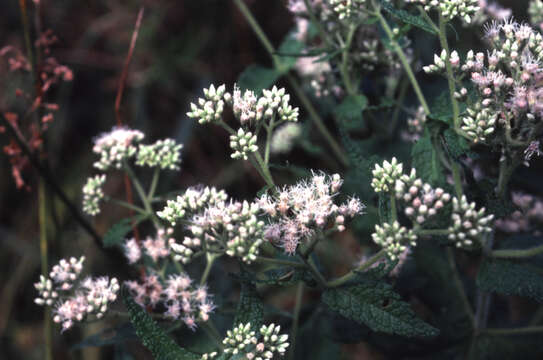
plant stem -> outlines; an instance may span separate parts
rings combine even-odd
[[[149,192],[147,198],[148,198],[150,202],[152,198],[153,198],[156,191],[157,186],[159,178],[160,178],[160,169],[158,168],[157,167],[154,171],[152,180]]]
[[[446,32],[446,28],[447,22],[440,12],[439,17],[439,38],[442,48],[446,51],[447,57],[445,61],[446,67],[447,79],[448,83],[451,102],[453,110],[453,122],[455,130],[460,131],[459,107],[458,103],[454,95],[456,91],[456,87],[454,77],[450,60],[450,50],[448,44]]]
[[[394,192],[391,192],[390,197],[390,207],[391,217],[391,221],[394,222],[397,220],[397,211],[396,200]]]
[[[47,228],[47,217],[46,194],[45,181],[40,177],[38,188],[39,223],[40,227],[40,247],[41,269],[42,274],[46,279],[49,273],[48,266],[48,251]],[[49,360],[53,360],[52,345],[52,334],[51,311],[49,307],[46,307],[44,314],[44,327],[45,355],[45,359]]]
[[[222,350],[223,349],[222,338],[220,334],[211,321],[211,319],[207,320],[209,321],[199,323],[201,327],[204,331],[209,337],[209,338],[213,340],[218,347],[218,348]]]
[[[531,334],[536,333],[543,332],[543,326],[528,326],[530,327],[516,328],[507,328],[501,329],[495,328],[497,329],[488,328],[481,331],[482,334],[497,336],[504,335],[518,335]]]
[[[144,206],[145,211],[150,214],[156,226],[159,222],[156,216],[149,200],[147,197],[146,193],[143,188],[143,187],[136,176],[134,172],[128,163],[125,164],[124,168],[131,180],[141,201]]]
[[[301,309],[302,304],[304,287],[304,284],[301,280],[297,285],[296,291],[295,306],[293,316],[293,322],[290,335],[290,347],[288,357],[289,360],[295,359],[295,353],[296,339],[297,333],[299,326],[299,317]]]
[[[464,309],[473,327],[475,324],[475,319],[474,314],[466,294],[457,269],[453,251],[451,248],[447,248],[447,259],[453,275],[453,281],[455,285],[460,296],[462,302],[464,306]]]
[[[383,16],[380,9],[377,5],[376,9],[375,14],[379,20],[393,47],[412,85],[417,97],[423,108],[427,116],[430,114],[430,110],[425,98],[412,70],[408,60],[402,48],[395,39],[394,34],[392,30]]]
[[[356,96],[356,91],[352,84],[349,76],[348,67],[348,56],[350,47],[355,33],[357,28],[355,24],[350,24],[348,33],[346,41],[342,48],[342,61],[340,65],[340,70],[341,76],[348,94],[352,96]]]
[[[270,148],[274,127],[275,115],[271,120],[269,125],[266,128],[267,134],[265,148],[265,149],[264,163],[267,167],[269,163],[270,152]]]
[[[331,281],[327,282],[327,287],[337,287],[342,285],[351,280],[355,277],[357,272],[361,272],[365,270],[380,260],[386,257],[386,252],[384,248],[370,258],[360,266],[358,268],[354,269],[345,275],[341,277]]]
[[[200,280],[200,285],[204,285],[206,282],[210,273],[212,267],[215,261],[219,256],[218,254],[215,254],[207,252],[206,255],[206,266]]]
[[[321,287],[326,288],[327,284],[326,280],[317,268],[311,259],[307,259],[301,256],[300,257],[306,266],[308,270],[312,273],[314,277],[317,281]]]
[[[261,257],[257,257],[256,262],[258,262],[268,264],[280,265],[289,266],[297,268],[305,268],[306,266],[305,264],[298,262],[280,259],[271,258],[263,257],[259,256]]]
[[[489,255],[494,258],[526,258],[535,256],[543,253],[543,245],[527,249],[526,249],[494,250]]]
[[[431,235],[440,236],[444,236],[449,235],[450,231],[447,229],[422,229],[420,230],[416,230],[415,233],[420,236],[433,236]]]
[[[458,163],[457,163],[453,160],[451,160],[450,164],[452,172],[454,183],[455,190],[457,198],[460,200],[463,194],[461,177],[460,173],[460,169]]]
[[[313,250],[319,241],[320,240],[319,236],[313,236],[313,237],[307,246],[306,246],[301,250],[300,251],[300,255],[303,257],[307,258],[309,255]]]
[[[135,205],[133,205],[125,201],[119,200],[114,198],[110,198],[107,200],[115,204],[126,208],[134,211],[142,215],[146,215],[147,216],[152,215],[147,213],[147,211]]]
[[[275,186],[273,179],[268,166],[264,161],[261,156],[260,153],[257,152],[253,154],[262,172],[263,177],[267,184],[270,188],[274,188]]]
[[[318,130],[328,143],[332,150],[345,167],[348,163],[348,159],[337,142],[329,132],[318,114],[294,78],[287,73],[286,77],[290,84],[294,89],[298,98],[309,114],[312,120],[315,124]],[[282,73],[286,71],[285,70],[280,60],[277,56],[274,48],[270,41],[254,17],[250,10],[245,4],[243,0],[233,0],[235,4],[251,27],[253,31],[272,59],[273,64],[276,70]]]

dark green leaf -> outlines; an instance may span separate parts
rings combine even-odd
[[[507,336],[483,335],[478,337],[471,358],[484,360],[505,359],[540,360],[543,356],[543,347],[540,345],[543,340],[543,334],[529,334],[521,336]]]
[[[285,73],[289,71],[295,64],[300,55],[303,55],[302,52],[305,46],[302,42],[298,41],[295,37],[290,34],[289,33],[277,50],[278,55],[281,66],[281,73]]]
[[[437,32],[422,16],[414,15],[404,10],[395,8],[389,1],[385,1],[381,0],[380,2],[383,9],[394,17],[403,22],[412,25],[421,29],[429,33],[437,35]]]
[[[121,343],[128,340],[132,340],[137,338],[136,334],[133,327],[130,323],[125,323],[119,325],[114,328],[110,328],[103,330],[96,334],[90,336],[86,338],[77,344],[72,347],[72,350],[75,350],[87,347],[99,347],[111,345]]]
[[[453,158],[457,160],[464,155],[469,152],[470,148],[468,143],[465,138],[458,135],[454,130],[449,128],[444,131],[443,135],[447,148],[448,152]]]
[[[501,294],[510,296],[514,295],[517,296],[529,297],[539,302],[543,302],[543,270],[529,265],[518,264],[512,261],[500,259],[485,259],[480,267],[477,278],[477,285],[482,289],[489,292],[495,292]]]
[[[112,247],[117,245],[121,245],[124,241],[126,236],[132,229],[132,223],[133,219],[130,218],[126,218],[113,225],[105,234],[102,239],[104,247],[109,248],[107,247]],[[133,220],[137,223],[142,220],[140,216],[140,220]]]
[[[374,331],[400,335],[407,337],[432,337],[438,335],[439,330],[431,326],[418,318],[407,303],[403,302],[398,294],[394,292],[389,284],[367,276],[366,279],[355,285],[344,287],[329,289],[323,293],[322,300],[334,311],[344,316],[368,327]]]
[[[434,185],[439,185],[445,183],[442,166],[439,160],[437,153],[434,149],[429,131],[426,131],[424,136],[417,141],[413,146],[411,154],[412,158],[412,167],[416,169],[418,178],[419,177],[424,181]]]
[[[355,129],[361,127],[361,122],[363,119],[362,113],[367,106],[367,98],[363,95],[358,95],[356,96],[349,96],[344,99],[342,103],[335,108],[335,114],[338,119],[343,122],[347,130]]]
[[[237,309],[236,316],[234,322],[235,326],[242,324],[251,323],[251,327],[254,329],[259,329],[263,322],[264,310],[263,304],[257,292],[256,288],[253,284],[246,282],[242,282],[242,285],[239,303]]]
[[[136,334],[141,340],[144,346],[149,349],[155,359],[160,360],[196,360],[201,357],[178,346],[152,318],[147,314],[143,308],[136,304],[129,294],[123,290],[123,300],[129,313],[131,322],[136,330]]]
[[[256,93],[261,93],[263,89],[266,89],[272,86],[280,76],[281,74],[274,69],[268,68],[258,65],[253,64],[248,66],[240,75],[238,79],[238,85],[241,90],[250,90]]]

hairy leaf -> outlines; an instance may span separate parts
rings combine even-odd
[[[485,291],[494,292],[509,296],[513,295],[527,297],[531,298],[539,302],[543,302],[543,278],[542,269],[527,265],[519,264],[509,260],[498,259],[490,260],[486,259],[482,264],[479,270],[477,278],[477,285]]]
[[[125,239],[125,237],[132,229],[132,219],[126,218],[115,224],[107,231],[102,240],[105,248],[111,247],[122,244]]]
[[[252,64],[247,67],[240,75],[237,83],[241,90],[249,90],[253,91],[258,94],[262,92],[262,90],[271,87],[281,75],[279,72],[274,69],[265,67],[258,65]]]
[[[426,323],[417,317],[408,304],[402,301],[399,295],[393,291],[391,286],[384,282],[368,277],[357,285],[330,289],[324,291],[322,299],[333,311],[367,326],[374,331],[389,333],[409,337],[432,337],[438,334],[439,330]]]
[[[362,126],[361,123],[363,119],[362,113],[367,106],[367,98],[363,95],[359,95],[355,96],[349,96],[344,99],[342,103],[335,108],[335,114],[339,120],[343,122],[347,130],[351,130],[359,128]]]
[[[443,169],[432,143],[431,137],[428,131],[426,131],[424,136],[417,141],[412,148],[411,157],[412,155],[412,167],[417,170],[417,176],[421,178],[424,181],[433,185],[437,185],[445,183],[443,173]]]
[[[421,16],[414,15],[404,10],[395,8],[389,1],[385,1],[381,0],[380,2],[383,10],[384,10],[399,20],[407,24],[412,25],[421,29],[429,33],[437,35],[437,31]]]
[[[152,318],[137,304],[126,291],[123,291],[123,300],[127,308],[132,323],[136,331],[136,335],[141,339],[144,346],[149,349],[155,359],[164,360],[197,360],[201,357],[178,346]]]
[[[444,131],[443,136],[449,153],[453,158],[457,160],[464,155],[469,152],[470,148],[466,140],[462,137],[456,134],[454,130],[449,128]]]
[[[242,285],[239,303],[237,309],[236,316],[234,322],[234,327],[240,324],[251,323],[252,329],[259,329],[263,322],[264,306],[256,290],[256,287],[252,284],[247,282],[243,282]]]

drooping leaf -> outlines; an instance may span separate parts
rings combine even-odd
[[[403,302],[398,294],[394,292],[389,284],[368,276],[363,280],[355,285],[329,289],[323,293],[322,300],[334,311],[344,316],[368,327],[374,331],[400,335],[407,337],[432,337],[438,335],[439,330],[419,319],[412,310],[408,303]]]
[[[251,323],[252,329],[259,329],[263,322],[264,310],[264,306],[257,292],[255,285],[247,282],[242,282],[242,285],[239,303],[237,309],[236,316],[234,320],[234,327],[240,324]]]
[[[160,360],[197,360],[201,357],[178,346],[152,318],[146,313],[144,309],[137,304],[126,291],[123,291],[123,300],[127,308],[131,322],[136,330],[136,334],[141,340],[144,346],[149,349],[155,359]]]
[[[419,28],[429,33],[437,35],[437,32],[422,16],[414,15],[402,9],[395,8],[391,2],[385,0],[381,0],[380,2],[383,10],[387,12],[397,19],[405,23]]]
[[[413,145],[411,154],[412,158],[412,167],[416,169],[418,178],[419,177],[424,181],[434,185],[439,185],[445,183],[443,172],[443,168],[438,157],[438,155],[433,146],[430,134],[427,130],[424,136],[422,137]]]
[[[111,345],[121,343],[128,340],[133,340],[137,338],[134,328],[130,323],[124,323],[112,328],[108,328],[86,338],[72,347],[72,350],[75,350],[87,347],[99,347]]]
[[[485,259],[480,267],[477,278],[477,285],[482,289],[489,292],[495,292],[501,294],[510,296],[512,295],[528,297],[539,302],[543,302],[543,270],[534,266],[516,263],[510,260],[498,259]]]
[[[262,90],[271,87],[281,75],[279,72],[274,69],[265,67],[258,65],[252,64],[247,67],[239,76],[237,84],[241,90],[249,90],[253,91],[258,94],[262,92]]]

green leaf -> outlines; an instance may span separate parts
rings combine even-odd
[[[298,41],[292,34],[288,34],[279,47],[277,53],[281,66],[281,73],[285,73],[289,71],[296,63],[300,55],[305,55],[302,52],[305,46],[302,42]]]
[[[160,360],[197,360],[201,357],[178,346],[152,318],[146,313],[144,309],[137,304],[126,291],[123,291],[123,300],[127,308],[132,323],[136,331],[136,335],[141,339],[144,346],[149,349],[155,359]]]
[[[109,248],[117,245],[121,245],[124,241],[126,236],[132,229],[132,218],[125,218],[120,221],[112,226],[106,233],[103,237],[102,240],[104,247]]]
[[[442,91],[441,94],[434,98],[433,102],[430,103],[430,113],[429,117],[432,119],[441,121],[446,123],[452,126],[453,113],[451,99],[448,91]]]
[[[264,306],[257,292],[255,285],[247,282],[242,282],[242,285],[239,303],[234,321],[235,326],[242,324],[251,323],[251,327],[254,329],[259,329],[263,322],[264,310]]]
[[[492,260],[485,259],[480,268],[477,277],[477,285],[482,289],[489,292],[494,292],[509,296],[517,296],[528,297],[539,302],[543,302],[543,278],[542,269],[527,265],[519,264],[509,260],[497,259]]]
[[[262,92],[262,90],[271,87],[281,75],[279,72],[274,69],[265,67],[258,65],[252,64],[247,67],[240,75],[237,83],[241,90],[249,90],[253,91],[258,94]]]
[[[329,289],[323,293],[322,300],[334,311],[344,316],[368,327],[374,331],[400,335],[407,337],[432,337],[439,334],[439,330],[426,323],[417,317],[408,304],[402,301],[400,295],[394,292],[389,284],[368,276],[358,284],[345,287]]]
[[[413,145],[411,153],[412,161],[412,167],[416,169],[418,178],[419,177],[424,181],[433,185],[437,185],[445,183],[442,166],[440,162],[436,151],[433,146],[431,137],[428,131],[426,131],[424,136],[421,138]]]
[[[93,335],[87,337],[80,342],[75,345],[70,349],[74,350],[89,347],[99,347],[122,343],[128,340],[132,340],[136,338],[136,334],[133,327],[130,323],[124,323],[112,328],[108,328],[101,331]]]
[[[422,16],[414,15],[404,10],[395,8],[389,1],[385,1],[381,0],[380,2],[383,10],[384,10],[399,20],[405,23],[419,28],[429,33],[437,35],[438,33]]]
[[[458,135],[453,129],[449,128],[444,131],[443,136],[447,149],[449,153],[453,158],[457,160],[461,157],[469,152],[470,148],[468,143],[465,138]]]
[[[501,335],[500,336],[483,334],[477,337],[471,359],[511,359],[534,360],[540,360],[543,356],[543,347],[540,345],[543,340],[543,334],[529,334],[521,336]]]
[[[368,103],[367,99],[364,95],[360,95],[352,96],[352,95],[345,98],[342,103],[335,108],[334,112],[336,116],[339,120],[343,122],[347,130],[356,129],[361,127],[361,121],[364,119],[362,114]]]

